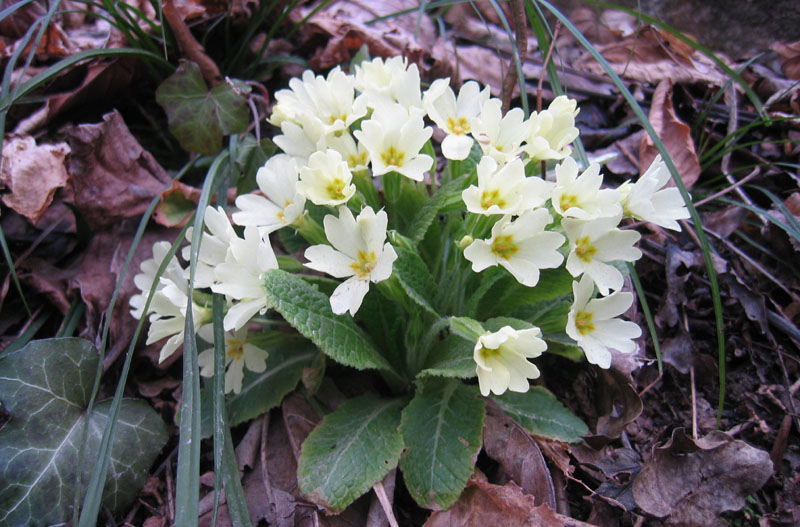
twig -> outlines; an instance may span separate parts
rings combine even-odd
[[[542,66],[542,70],[540,74],[537,89],[537,112],[542,112],[542,101],[543,83],[547,67],[551,58],[562,22],[558,21],[555,26],[552,39],[549,48]]]
[[[528,41],[527,36],[527,25],[523,2],[522,0],[512,0],[510,3],[512,13],[511,16],[514,26],[515,32],[515,38],[520,64],[523,64],[526,58]],[[516,79],[516,69],[514,65],[513,55],[509,60],[509,64],[503,84],[502,93],[502,97],[503,103],[502,108],[504,114],[509,110]]]
[[[696,209],[701,206],[722,196],[739,187],[760,174],[760,167],[756,167],[753,171],[744,178],[740,180],[735,182],[730,186],[718,192],[699,201],[694,204]]]
[[[691,396],[692,402],[692,438],[696,440],[698,438],[697,433],[697,419],[696,396],[695,373],[694,365],[690,369]]]
[[[399,527],[396,519],[393,513],[391,504],[384,487],[382,481],[378,481],[373,487],[378,500],[389,523],[390,527]]]
[[[214,61],[206,54],[202,46],[194,37],[180,14],[176,9],[174,5],[174,0],[163,0],[162,12],[173,32],[180,48],[186,58],[198,64],[204,78],[210,86],[214,86],[221,80],[222,76],[218,67]]]

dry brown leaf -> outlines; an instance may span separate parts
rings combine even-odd
[[[533,496],[537,505],[547,504],[552,509],[556,509],[555,491],[551,476],[541,451],[536,442],[516,423],[511,419],[503,415],[501,411],[490,406],[486,417],[484,432],[484,449],[488,456],[500,463],[507,477],[520,485],[523,493]]]
[[[779,56],[781,63],[781,68],[786,77],[793,80],[800,80],[800,41],[796,41],[790,43],[780,42],[774,43],[771,47]]]
[[[497,526],[512,527],[589,527],[589,524],[558,514],[546,505],[536,506],[533,496],[524,494],[519,486],[512,482],[503,486],[490,484],[481,472],[476,471],[467,482],[467,487],[459,499],[449,510],[434,512],[425,523],[425,527]]]
[[[31,137],[22,137],[9,140],[4,143],[2,154],[2,165],[0,165],[0,183],[10,190],[10,194],[3,195],[3,203],[36,224],[52,202],[57,189],[66,185],[68,176],[65,166],[65,158],[70,152],[69,146],[64,143],[53,145],[36,145],[36,141]]]
[[[691,189],[699,178],[701,169],[691,135],[691,128],[679,119],[675,112],[672,100],[672,80],[663,80],[657,87],[653,95],[649,115],[649,119],[658,136],[664,144],[671,157],[686,188]],[[645,134],[639,148],[639,165],[640,173],[644,173],[655,158],[658,153],[649,135]]]
[[[615,10],[606,10],[601,13],[594,9],[587,7],[581,7],[571,11],[569,17],[578,30],[595,45],[615,43],[631,35],[636,31],[637,23],[637,18],[630,14]]]
[[[616,42],[596,46],[615,72],[624,78],[657,84],[665,80],[677,82],[696,83],[701,82],[722,87],[728,80],[727,76],[718,70],[717,65],[704,55],[695,52],[690,46],[666,32],[651,26],[644,26],[632,37]],[[576,62],[575,66],[598,75],[604,75],[606,70],[587,53]]]
[[[666,517],[666,525],[689,527],[726,526],[727,522],[718,516],[723,512],[740,510],[745,504],[745,498],[760,489],[772,474],[773,468],[768,452],[753,447],[722,432],[714,432],[698,440],[691,440],[680,427],[674,431],[670,440],[664,445],[655,449],[651,458],[645,464],[633,484],[633,492],[637,505],[646,512],[660,518]]]
[[[598,418],[596,429],[597,435],[610,439],[619,437],[627,426],[641,414],[643,407],[642,401],[630,381],[630,377],[613,369],[601,371],[601,376],[598,380],[599,388],[596,404],[598,408]]]
[[[131,134],[119,113],[115,111],[103,116],[103,123],[78,125],[67,128],[65,132],[72,152],[68,163],[70,199],[85,220],[91,227],[99,229],[119,223],[123,219],[140,216],[146,209],[153,197],[161,193],[170,178],[149,152],[145,151]]]
[[[432,49],[436,36],[436,31],[432,21],[426,14],[420,20],[419,31],[415,39],[415,31],[418,18],[416,12],[367,25],[366,22],[378,17],[389,15],[405,9],[418,7],[418,3],[413,0],[390,0],[379,2],[370,2],[366,0],[338,0],[330,3],[314,15],[304,24],[303,29],[307,38],[320,33],[327,35],[331,38],[325,47],[318,50],[311,62],[317,68],[325,69],[347,62],[363,44],[368,45],[371,55],[386,57],[400,55],[407,56],[411,62],[416,63]],[[290,18],[295,24],[311,13],[316,6],[311,5],[292,10]]]

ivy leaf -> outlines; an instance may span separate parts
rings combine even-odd
[[[411,495],[420,506],[437,510],[446,509],[457,500],[473,471],[475,459],[481,447],[485,412],[485,401],[478,397],[477,387],[464,385],[460,380],[431,377],[421,381],[415,396],[403,412],[401,430],[406,449],[400,465],[406,485]]]
[[[475,344],[451,333],[432,348],[424,369],[417,376],[434,376],[464,378],[471,378],[476,376],[476,365],[473,358]]]
[[[353,320],[349,315],[336,315],[331,311],[329,298],[299,277],[280,270],[267,270],[263,276],[263,284],[269,300],[286,321],[312,342],[328,356],[340,363],[360,370],[367,369],[380,369],[393,372],[387,360],[382,356],[369,337]]]
[[[327,415],[304,442],[298,465],[298,484],[300,491],[313,502],[334,513],[340,512],[384,477],[392,469],[396,467],[403,449],[403,440],[399,430],[403,399],[381,399],[371,395],[365,395],[342,404],[335,412]]]
[[[60,338],[31,342],[23,348],[0,358],[0,399],[12,418],[0,433],[0,519],[0,525],[40,526],[66,523],[71,517],[78,468],[77,461],[86,419],[86,409],[94,381],[99,355],[90,342],[76,338]],[[143,400],[123,399],[110,454],[111,459],[102,503],[115,512],[121,511],[133,501],[146,481],[150,467],[167,439],[166,427],[156,412]],[[85,458],[81,480],[85,484],[89,481],[107,420],[111,401],[98,403],[89,420]]]
[[[160,85],[156,92],[156,100],[167,113],[169,130],[178,140],[184,150],[215,156],[222,148],[222,140],[223,136],[246,131],[250,119],[246,99],[226,82],[222,82],[209,90],[196,63],[187,61],[182,63],[175,72]]]
[[[502,395],[492,397],[509,417],[514,418],[527,432],[570,443],[579,442],[589,431],[586,425],[560,402],[552,393],[540,386],[534,386],[526,393],[507,392]]]
[[[250,334],[247,340],[267,351],[266,368],[263,372],[258,373],[245,369],[241,392],[228,396],[226,406],[229,426],[235,426],[258,416],[278,406],[286,395],[294,390],[302,376],[304,368],[310,365],[319,352],[308,341],[295,339],[272,345],[262,345],[257,342],[257,334]],[[207,387],[201,392],[201,437],[209,437],[213,432],[213,402],[211,398],[212,391]]]
[[[398,280],[405,293],[418,305],[436,318],[441,318],[432,306],[431,294],[437,290],[437,285],[426,264],[416,252],[400,246],[395,246],[398,257],[393,266],[393,274]]]

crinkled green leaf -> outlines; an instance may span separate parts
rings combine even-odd
[[[407,488],[416,502],[423,507],[434,509],[446,509],[457,500],[474,468],[475,459],[481,447],[485,412],[485,401],[478,397],[477,387],[464,385],[460,380],[430,377],[419,382],[417,394],[403,412],[401,428],[406,449],[400,465]]]
[[[475,344],[456,335],[450,334],[434,346],[431,350],[424,370],[420,372],[417,376],[434,376],[464,378],[471,378],[476,376],[476,365],[473,358]]]
[[[312,342],[331,358],[342,364],[363,370],[371,368],[392,371],[391,367],[387,361],[380,353],[370,338],[361,328],[357,326],[349,314],[335,315],[331,310],[329,298],[298,276],[277,269],[264,272],[263,282],[267,297],[276,311],[280,313],[286,321]]]
[[[368,490],[391,470],[396,467],[403,449],[403,439],[399,429],[403,399],[381,399],[373,395],[365,395],[342,404],[335,412],[327,415],[304,442],[298,465],[298,484],[300,491],[313,502],[332,512],[340,512]]]
[[[33,341],[20,350],[0,357],[0,400],[11,415],[11,419],[0,433],[0,519],[0,525],[42,526],[63,523],[71,519],[77,469],[76,463],[89,399],[99,358],[98,354],[90,342],[76,337]],[[113,511],[121,511],[134,499],[146,481],[150,467],[167,439],[166,427],[156,412],[144,401],[128,399],[122,401],[103,498],[103,503]],[[89,422],[86,452],[87,459],[95,458],[106,424],[110,400],[97,404]],[[89,462],[83,467],[82,482],[90,479],[93,466]]]
[[[502,395],[492,397],[508,416],[512,418],[529,432],[535,434],[570,443],[579,442],[588,432],[587,426],[560,402],[556,398],[552,393],[540,386],[534,386],[526,393],[507,392]]]
[[[482,319],[512,314],[519,308],[532,305],[543,300],[547,300],[572,293],[573,277],[563,268],[557,269],[545,269],[541,271],[539,282],[533,287],[527,287],[518,283],[514,277],[509,275],[499,280],[483,298],[479,305],[477,318]]]
[[[246,131],[249,120],[249,112],[245,98],[226,82],[221,82],[209,90],[196,64],[192,62],[184,62],[178,68],[175,73],[165,80],[156,91],[156,100],[167,113],[169,130],[178,140],[185,150],[215,156],[222,148],[223,136]]]
[[[432,304],[432,296],[438,287],[426,264],[416,252],[400,246],[395,246],[398,257],[393,266],[393,271],[404,291],[414,302],[436,318],[440,318]]]
[[[230,426],[235,426],[258,416],[279,405],[287,394],[294,390],[302,376],[304,368],[310,365],[319,352],[307,341],[296,339],[275,345],[259,346],[268,351],[265,371],[259,373],[253,372],[245,368],[241,391],[237,394],[230,394],[227,399],[227,415]],[[213,408],[210,389],[205,387],[201,395],[202,404],[201,433],[202,437],[209,437],[212,432],[212,412]],[[257,336],[252,334],[247,337],[252,344],[259,345],[252,337]]]

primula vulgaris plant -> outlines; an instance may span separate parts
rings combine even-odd
[[[500,102],[474,82],[466,82],[456,96],[445,78],[421,93],[418,68],[399,57],[363,62],[351,76],[336,68],[325,77],[308,72],[278,93],[270,122],[282,131],[273,141],[285,152],[270,158],[256,176],[260,192],[238,196],[231,222],[223,209],[207,208],[194,287],[226,296],[226,391],[234,394],[265,368],[269,344],[292,337],[291,332],[272,331],[272,340],[247,336],[249,322],[285,321],[329,358],[353,368],[377,370],[387,382],[384,398],[369,394],[350,400],[328,415],[304,443],[298,471],[300,489],[329,510],[340,511],[399,464],[412,497],[423,507],[446,508],[456,500],[467,481],[480,446],[486,398],[490,398],[528,430],[569,441],[577,440],[587,428],[541,388],[531,389],[529,380],[541,374],[532,360],[547,352],[586,357],[589,362],[608,369],[614,351],[630,353],[641,330],[637,324],[619,318],[632,306],[633,294],[624,291],[620,262],[637,261],[639,233],[619,226],[628,217],[674,229],[688,213],[676,188],[664,188],[669,174],[659,158],[637,182],[606,190],[597,164],[583,170],[569,155],[578,131],[574,124],[577,102],[562,96],[528,119],[517,107],[502,115]],[[161,275],[148,313],[143,313],[144,295],[133,297],[134,316],[150,315],[149,344],[167,338],[160,359],[173,354],[183,337],[187,300],[187,272],[174,257]],[[148,291],[169,247],[162,241],[135,280],[141,290]],[[193,299],[193,318],[199,337],[210,340],[211,311],[202,292]],[[299,262],[275,255],[270,237],[276,230],[285,247],[305,248]],[[201,374],[213,374],[213,351],[200,353]],[[542,161],[556,162],[554,179],[542,178]],[[438,172],[433,137],[439,142],[446,166]]]

